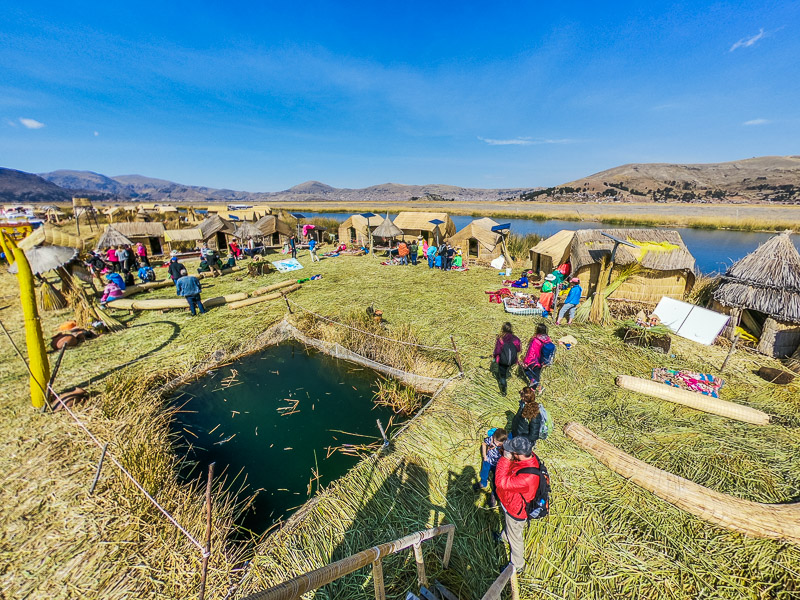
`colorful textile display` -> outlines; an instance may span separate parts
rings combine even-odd
[[[489,303],[502,303],[503,298],[506,298],[512,296],[510,289],[506,288],[502,288],[496,291],[487,291],[484,293],[489,294]]]
[[[705,374],[682,370],[677,370],[665,368],[654,368],[650,379],[675,387],[689,391],[696,392],[716,398],[719,398],[719,391],[724,384],[724,380],[709,374]]]

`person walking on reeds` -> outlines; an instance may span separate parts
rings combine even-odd
[[[185,267],[182,263],[178,262],[178,258],[175,256],[171,257],[168,269],[169,276],[176,285],[178,280],[181,276],[181,272],[185,271]]]
[[[529,387],[525,387],[520,392],[520,403],[519,408],[512,421],[512,433],[513,437],[526,437],[531,443],[531,447],[535,448],[536,443],[540,438],[544,416],[536,399],[535,391]]]
[[[319,262],[320,259],[317,253],[318,249],[318,243],[315,238],[311,238],[309,242],[309,251],[311,258],[311,262]]]
[[[417,261],[419,248],[418,243],[416,239],[413,239],[409,245],[409,257],[412,265],[415,266],[417,265]]]
[[[426,252],[429,266],[429,269],[433,269],[435,264],[435,260],[437,253],[437,247],[431,243],[428,247]]]
[[[555,347],[548,333],[547,325],[543,323],[538,323],[535,335],[530,340],[526,354],[522,362],[523,371],[528,379],[530,387],[536,389],[540,384],[541,373],[543,366],[551,364]]]
[[[124,273],[128,273],[130,269],[131,252],[124,246],[118,246],[116,252],[117,259],[119,263],[120,268]]]
[[[135,250],[137,256],[140,262],[145,266],[150,267],[149,259],[147,255],[147,251],[145,247],[141,242],[137,242]]]
[[[291,253],[291,257],[294,259],[298,258],[297,257],[297,245],[296,238],[294,234],[292,234],[289,239],[289,248]]]
[[[576,310],[580,302],[582,291],[579,278],[575,277],[570,280],[571,285],[564,303],[560,310],[556,321],[556,325],[560,325],[563,318],[568,314],[568,320],[567,325],[572,324]]]
[[[201,285],[200,280],[196,277],[189,275],[184,268],[180,273],[181,277],[176,281],[176,289],[177,295],[185,297],[188,303],[191,315],[196,317],[196,308],[198,308],[201,314],[206,312],[201,300]]]
[[[410,253],[408,246],[404,241],[400,241],[397,247],[398,257],[399,257],[400,265],[408,266],[408,257]]]
[[[507,392],[507,381],[509,370],[517,364],[519,352],[521,351],[521,342],[519,338],[514,335],[512,326],[510,322],[507,322],[502,325],[501,331],[496,340],[493,356],[497,370],[497,376],[500,392],[504,397]]]
[[[524,530],[529,518],[528,505],[536,498],[542,477],[528,470],[540,471],[540,464],[538,458],[533,452],[531,443],[527,438],[520,436],[506,441],[503,445],[503,455],[498,461],[495,473],[495,485],[497,495],[504,513],[505,528],[499,537],[506,540],[510,548],[510,561],[516,572],[521,572],[525,565]]]
[[[503,444],[509,436],[504,428],[493,428],[487,431],[487,435],[481,445],[481,449],[482,463],[480,473],[480,481],[473,484],[473,490],[476,491],[486,490],[490,482],[493,484],[486,504],[491,508],[495,508],[497,498],[494,481],[495,469],[498,461],[502,454],[503,448]]]

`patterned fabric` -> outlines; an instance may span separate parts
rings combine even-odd
[[[699,393],[713,397],[718,398],[719,391],[724,384],[723,380],[712,375],[683,370],[677,370],[665,368],[653,368],[651,379],[678,388]]]
[[[487,447],[486,457],[487,455],[487,461],[492,467],[496,465],[501,455],[500,446],[495,446],[494,441],[492,436],[488,436],[483,440]]]

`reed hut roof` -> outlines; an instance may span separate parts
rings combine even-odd
[[[366,235],[368,234],[367,219],[359,214],[354,214],[344,221],[339,227],[340,230],[345,230],[351,227]],[[369,226],[372,228],[379,226],[385,219],[379,215],[369,218]]]
[[[574,272],[587,265],[601,262],[603,257],[612,253],[615,242],[602,234],[605,233],[619,239],[635,244],[639,248],[633,248],[623,245],[618,246],[614,261],[617,265],[627,265],[639,262],[644,268],[656,271],[685,271],[694,274],[695,261],[678,232],[652,229],[586,229],[575,231],[570,248],[570,261]]]
[[[123,234],[114,226],[107,226],[94,248],[97,250],[114,246],[127,245],[134,244],[131,240]]]
[[[439,212],[414,212],[407,211],[399,213],[394,222],[396,226],[405,231],[423,231],[434,232],[437,226],[429,222],[433,220],[440,220],[444,223],[438,226],[441,234],[445,237],[455,234],[456,230],[455,225],[447,213]]]
[[[501,235],[497,233],[478,225],[473,221],[455,234],[449,237],[448,241],[453,244],[462,243],[470,239],[475,239],[491,253],[502,239]]]
[[[403,230],[393,223],[387,214],[386,218],[383,221],[373,232],[373,236],[385,238],[391,238],[403,235]]]
[[[723,276],[720,284],[714,294],[714,299],[723,305],[762,312],[779,321],[794,323],[800,323],[800,254],[792,242],[789,233],[785,232],[775,236],[761,245],[754,251],[732,265]]]
[[[271,235],[275,233],[288,236],[293,233],[292,229],[288,224],[281,220],[275,215],[265,215],[258,220],[254,225],[259,231],[261,236]]]
[[[163,214],[164,213],[171,213],[178,212],[178,209],[176,207],[168,205],[160,205],[158,208],[158,212]]]
[[[482,217],[484,218],[477,219],[472,222],[472,225],[486,229],[491,231],[491,228],[500,224],[489,217]]]
[[[37,228],[17,245],[25,251],[38,245],[47,246],[62,246],[74,248],[81,250],[85,247],[84,241],[79,237],[62,231],[49,225],[44,225]]]
[[[238,238],[243,240],[249,238],[258,238],[264,235],[258,227],[253,223],[247,223],[247,222],[238,226],[235,232],[234,231],[234,236]]]
[[[215,214],[207,218],[199,224],[199,228],[201,231],[203,240],[207,240],[217,233],[220,232],[228,234],[233,234],[235,231],[235,227],[230,222]]]
[[[561,230],[555,234],[541,241],[531,249],[532,253],[545,255],[550,257],[554,266],[561,265],[569,259],[570,248],[575,231],[571,230]]]
[[[118,223],[114,224],[114,228],[128,238],[145,237],[155,237],[159,238],[164,236],[165,230],[163,223],[159,222],[134,222],[130,223]]]
[[[202,233],[199,228],[190,228],[188,229],[165,230],[165,241],[170,242],[177,242],[198,241],[202,239]]]

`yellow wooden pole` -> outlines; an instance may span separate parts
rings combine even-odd
[[[16,246],[11,237],[4,231],[0,230],[0,245],[5,255],[9,265],[13,264],[15,259],[14,260],[13,250]]]
[[[36,301],[33,274],[23,250],[18,248],[13,248],[14,255],[18,270],[17,276],[20,287],[20,298],[24,319],[29,366],[31,372],[30,383],[32,405],[36,408],[40,408],[45,404],[46,389],[50,376],[50,370],[39,316]]]

